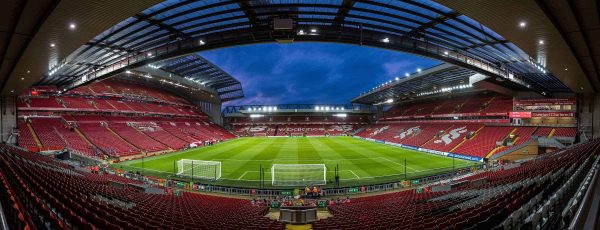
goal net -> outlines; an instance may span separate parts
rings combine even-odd
[[[177,175],[184,177],[196,178],[214,180],[218,180],[221,176],[221,162],[215,161],[192,160],[186,159],[182,159],[177,162],[178,171]]]
[[[326,185],[326,168],[325,164],[273,164],[271,169],[272,183],[273,186],[295,186],[318,185]]]

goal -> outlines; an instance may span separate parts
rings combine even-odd
[[[214,180],[218,180],[221,176],[221,162],[215,161],[192,160],[186,159],[182,159],[177,162],[178,171],[177,175],[184,177],[196,178]]]
[[[326,185],[326,168],[325,164],[273,164],[271,169],[272,185],[275,186],[295,186],[318,185]]]

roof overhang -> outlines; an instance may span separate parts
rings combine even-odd
[[[541,0],[533,1],[517,1],[495,0],[476,1],[466,0],[434,0],[439,3],[466,14],[470,17],[488,27],[512,42],[536,60],[542,62],[544,66],[573,91],[577,93],[590,93],[600,90],[600,80],[597,69],[593,67],[600,68],[600,51],[596,45],[596,52],[589,53],[586,48],[584,32],[593,27],[597,31],[600,24],[598,14],[598,1],[592,0],[562,1]],[[526,26],[522,28],[518,25],[522,22],[526,22]],[[578,26],[577,20],[586,24]],[[562,26],[566,28],[561,31],[557,26]],[[581,53],[578,58],[573,52]],[[596,33],[597,42],[600,34]],[[596,57],[596,64],[591,60]],[[582,65],[586,66],[586,70],[582,69]]]
[[[96,1],[66,0],[39,0],[33,1],[5,0],[9,2],[2,1],[2,10],[9,10],[2,13],[2,17],[14,15],[18,16],[18,20],[2,20],[3,23],[14,23],[16,35],[12,36],[13,41],[6,46],[14,49],[10,56],[14,65],[5,70],[3,63],[2,78],[2,95],[18,95],[27,88],[36,83],[43,77],[47,75],[51,67],[57,65],[61,60],[94,37],[118,23],[139,12],[163,1],[161,0],[127,1],[119,0],[105,0],[100,3]],[[12,8],[12,4],[24,4],[22,12]],[[76,23],[76,30],[70,30],[69,23]],[[21,49],[16,43],[23,44]]]

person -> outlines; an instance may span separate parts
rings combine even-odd
[[[311,191],[310,187],[307,185],[305,189],[305,196],[309,196]]]
[[[317,198],[319,193],[319,188],[318,190],[317,186],[314,186],[312,192],[312,196],[313,198]]]

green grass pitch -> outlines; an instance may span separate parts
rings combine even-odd
[[[409,179],[452,171],[453,159],[446,157],[429,154],[350,137],[284,137],[278,138],[253,137],[249,138],[241,138],[217,144],[213,146],[192,149],[160,156],[145,158],[143,164],[141,160],[129,161],[111,165],[111,167],[136,172],[142,172],[142,163],[144,174],[163,178],[174,177],[174,162],[185,159],[220,161],[222,165],[222,177],[218,180],[209,183],[219,185],[245,187],[258,187],[260,166],[264,168],[267,187],[271,185],[270,177],[271,164],[326,164],[328,185],[333,185],[335,165],[339,166],[340,182],[342,186],[355,186],[359,185],[385,183],[403,180],[405,176]],[[455,168],[461,168],[473,166],[476,162],[454,159]],[[197,180],[201,182],[208,183],[207,181]],[[406,168],[404,164],[406,158]]]

